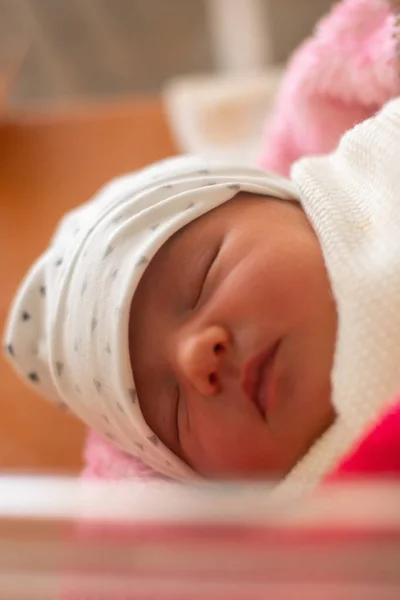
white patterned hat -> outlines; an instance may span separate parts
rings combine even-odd
[[[105,435],[122,450],[141,459],[156,471],[175,479],[196,478],[192,470],[169,450],[150,429],[143,418],[136,392],[131,366],[128,339],[129,322],[132,299],[143,272],[160,247],[183,226],[234,197],[241,191],[292,200],[298,197],[290,181],[259,169],[210,163],[195,157],[169,159],[146,169],[117,179],[105,187],[94,199],[70,213],[64,218],[49,247],[30,270],[22,284],[13,304],[6,333],[6,344],[8,355],[21,376],[55,402],[66,406],[92,428]]]

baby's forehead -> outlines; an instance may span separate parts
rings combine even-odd
[[[182,239],[186,240],[188,235],[199,234],[201,233],[210,235],[214,225],[218,223],[218,221],[224,218],[228,212],[231,213],[231,218],[235,218],[239,219],[243,216],[232,210],[232,209],[241,203],[252,199],[259,198],[263,200],[268,199],[268,196],[259,195],[248,192],[240,192],[237,195],[216,207],[212,208],[183,226],[176,232],[165,242],[164,246]]]
[[[243,222],[246,218],[246,213],[239,210],[242,205],[250,200],[260,200],[265,201],[278,199],[271,196],[267,196],[248,192],[242,192],[218,206],[211,209],[183,226],[168,239],[159,249],[152,260],[157,261],[168,258],[170,253],[178,248],[183,251],[184,246],[200,245],[205,246],[211,242],[214,236],[220,232],[221,227],[224,227],[227,223],[232,224],[236,222]],[[184,254],[181,255],[183,260]]]
[[[212,236],[213,229],[213,225],[217,224],[219,215],[230,201],[229,201],[224,204],[215,208],[196,218],[183,226],[168,239],[158,250],[154,258],[155,260],[159,259],[167,252],[186,245],[197,244],[206,244]]]

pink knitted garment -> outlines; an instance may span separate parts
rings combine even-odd
[[[343,133],[359,122],[369,117],[387,101],[400,93],[400,70],[396,56],[395,21],[393,3],[383,0],[344,0],[335,6],[329,15],[320,21],[312,38],[305,41],[290,61],[270,124],[267,128],[263,150],[259,163],[263,167],[288,176],[292,162],[303,156],[328,152],[334,149]]]
[[[119,480],[138,477],[142,479],[156,477],[162,479],[166,478],[156,473],[142,461],[124,453],[113,446],[101,436],[94,431],[90,431],[88,436],[84,456],[85,466],[81,475],[87,479],[102,479]]]
[[[384,0],[345,0],[335,6],[331,13],[320,22],[313,37],[303,43],[290,61],[270,124],[265,135],[265,142],[260,162],[261,166],[287,175],[293,161],[305,155],[323,153],[333,149],[344,132],[355,124],[369,117],[389,99],[400,94],[400,68],[396,57],[395,22],[391,3]],[[119,479],[156,476],[152,470],[141,462],[120,452],[92,431],[88,438],[85,454],[85,468],[82,475],[87,478]]]

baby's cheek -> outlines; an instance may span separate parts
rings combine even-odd
[[[276,265],[270,270],[271,276],[271,284],[266,283],[265,293],[267,297],[270,310],[270,316],[288,327],[294,327],[305,322],[314,311],[321,305],[321,301],[326,298],[329,287],[322,262],[316,254],[299,247],[296,255],[288,255],[283,261],[277,261]]]
[[[185,452],[192,467],[203,476],[211,478],[233,478],[249,475],[256,469],[266,468],[267,450],[265,443],[267,440],[265,428],[256,421],[245,415],[236,415],[232,407],[231,414],[226,414],[224,418],[209,414],[207,418],[199,418],[193,425],[191,431],[185,443]]]

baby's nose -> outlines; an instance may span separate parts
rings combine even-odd
[[[227,332],[224,328],[217,326],[211,326],[200,331],[192,332],[180,340],[177,355],[178,366],[184,378],[190,381],[190,382],[201,395],[210,396],[215,394],[221,391],[222,383],[221,375],[222,365],[227,348],[229,337]]]

